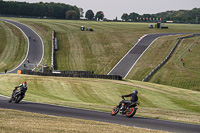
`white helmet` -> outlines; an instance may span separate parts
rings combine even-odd
[[[133,93],[137,95],[139,93],[137,92],[139,91],[135,90],[131,93]]]

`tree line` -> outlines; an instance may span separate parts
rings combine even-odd
[[[52,3],[42,3],[44,2],[34,3],[19,2],[11,1],[6,1],[0,0],[0,15],[10,15],[15,16],[38,17],[52,18],[59,19],[80,19],[80,12],[78,7],[69,5],[66,4],[50,2]]]
[[[150,22],[163,21],[161,22],[171,21],[179,23],[200,23],[200,16],[199,11],[200,13],[200,8],[194,8],[191,10],[186,10],[170,11],[163,12],[155,14],[147,14],[139,15],[139,14],[134,12],[129,14],[125,13],[121,16],[121,18],[123,21],[127,21],[144,22]]]
[[[97,21],[102,20],[104,20],[104,15],[103,11],[98,11],[95,16],[94,13],[92,10],[88,10],[85,15],[85,18],[89,20],[99,20]]]
[[[11,1],[6,1],[0,0],[0,15],[20,16],[25,17],[40,17],[45,18],[66,19],[71,19],[76,20],[80,19],[81,16],[82,18],[84,13],[82,8],[78,8],[75,6],[68,5],[68,4],[50,2],[52,3],[42,3],[44,2],[34,3],[19,2]],[[188,10],[168,11],[155,14],[146,14],[140,15],[137,13],[133,12],[129,14],[125,13],[121,16],[122,21],[146,22],[152,22],[163,21],[161,22],[171,21],[181,23],[200,23],[200,16],[199,11],[200,13],[200,8],[193,8],[192,10]],[[85,18],[89,20],[107,20],[104,16],[104,15],[103,11],[97,11],[96,16],[92,10],[88,10],[85,14]],[[117,17],[116,19],[113,21],[117,21]]]

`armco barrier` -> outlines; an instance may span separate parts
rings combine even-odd
[[[141,81],[146,82],[150,79],[151,75],[152,77],[156,72],[157,71],[170,59],[170,58],[177,47],[182,39],[190,38],[193,37],[200,36],[200,34],[194,34],[192,35],[191,35],[179,38],[178,39],[177,43],[175,45],[169,54],[165,59],[165,60],[158,65],[154,70],[151,71],[153,72],[151,72]]]
[[[93,74],[93,72],[91,71],[60,71],[60,73],[52,73],[52,71],[44,71],[44,73],[32,71],[30,70],[22,70],[21,73],[22,74],[34,75],[45,76],[50,76],[65,77],[72,77],[87,78],[93,78],[106,79],[121,80],[122,80],[122,77],[118,75],[105,75]]]
[[[94,74],[94,72],[92,71],[54,71],[54,72],[51,70],[44,70],[44,73],[54,73],[55,72],[63,74]]]
[[[61,71],[61,74],[94,74],[94,72],[92,71]]]
[[[54,50],[57,51],[58,49],[58,42],[57,38],[55,38],[54,43]]]
[[[55,58],[56,60],[55,55],[56,55],[55,52],[55,39],[56,35],[55,31],[56,30],[52,31],[52,53],[51,64],[52,70],[55,70]]]

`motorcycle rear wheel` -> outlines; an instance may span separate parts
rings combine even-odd
[[[130,106],[129,111],[126,112],[126,116],[129,117],[129,118],[134,116],[136,112],[137,109],[133,108],[135,107],[131,107]]]
[[[119,111],[119,107],[117,106],[114,108],[113,109],[111,113],[112,116],[115,116]]]

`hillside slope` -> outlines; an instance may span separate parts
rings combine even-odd
[[[200,85],[199,69],[200,69],[199,51],[200,49],[199,44],[196,44],[196,41],[200,41],[200,37],[193,37],[195,38],[183,39],[168,62],[158,71],[151,77],[150,82],[156,83],[159,84],[163,84],[177,87],[195,90],[199,91]],[[144,54],[134,67],[132,71],[129,75],[128,78],[137,80],[141,80],[145,78],[151,71],[165,59],[172,49],[176,43],[179,36],[175,36],[173,37],[163,37],[159,38],[156,42],[152,44],[148,50]],[[180,62],[182,57],[184,61]],[[185,65],[186,66],[183,66],[183,62]],[[189,48],[190,50],[192,52],[189,52]],[[191,46],[195,46],[191,48]],[[184,54],[184,59],[183,57]]]
[[[3,95],[10,96],[14,87],[19,84],[23,81],[27,81],[28,85],[28,90],[26,94],[25,100],[36,102],[47,103],[67,106],[74,107],[84,108],[89,109],[110,112],[114,106],[118,105],[121,99],[119,96],[125,94],[129,94],[136,88],[139,92],[139,100],[141,103],[137,115],[148,117],[180,121],[196,123],[200,123],[200,92],[188,90],[166,86],[149,83],[145,83],[137,81],[131,80],[121,81],[111,80],[91,79],[75,78],[49,77],[9,74],[7,75],[0,75],[0,94]]]
[[[157,33],[166,32],[197,32],[200,27],[200,25],[178,24],[168,24],[169,29],[149,29],[147,23],[127,23],[105,22],[83,21],[52,20],[40,19],[32,19],[12,18],[8,18],[13,20],[18,21],[27,25],[34,29],[42,38],[45,46],[45,53],[44,58],[42,63],[47,64],[50,70],[51,58],[51,38],[52,30],[56,31],[58,40],[59,48],[56,54],[56,62],[58,70],[84,70],[93,71],[98,74],[107,74],[126,53],[137,41],[137,39],[145,34]],[[137,63],[130,73],[127,78],[130,79],[141,80],[159,64],[168,54],[176,42],[179,36],[171,36],[169,37],[163,37],[156,40],[155,42]],[[199,80],[197,73],[193,73],[197,76],[186,76],[191,78],[180,81],[178,80],[185,76],[180,76],[174,75],[169,79],[172,81],[167,81],[172,74],[168,72],[170,75],[166,77],[166,73],[162,73],[154,79],[152,77],[152,82],[174,86],[184,88],[198,90],[199,86]],[[80,31],[80,26],[82,25],[86,27],[89,26],[94,29],[94,32]],[[188,42],[191,43],[196,40],[192,40]],[[169,67],[167,71],[172,71]],[[198,62],[198,59],[193,59],[197,62]],[[182,53],[178,53],[180,57]],[[192,71],[189,75],[193,75]],[[174,77],[180,78],[176,80]],[[187,70],[186,73],[191,72]],[[181,65],[177,66],[181,68]],[[198,67],[194,69],[198,70]],[[173,67],[173,69],[177,67]]]
[[[152,29],[148,28],[149,24],[145,23],[138,23],[106,22],[84,21],[77,21],[57,20],[35,19],[24,19],[12,18],[13,20],[21,22],[33,28],[42,38],[44,42],[45,48],[45,53],[43,63],[50,66],[51,56],[51,33],[54,29],[56,31],[58,40],[59,48],[56,54],[56,61],[58,70],[86,70],[93,71],[99,74],[107,74],[116,64],[129,50],[137,41],[140,37],[146,34],[169,32],[171,33],[176,32],[197,32],[200,26],[198,25],[172,24],[168,25],[170,29],[161,30],[163,29]],[[84,32],[80,31],[80,26],[83,26],[93,28],[94,30],[93,32],[89,32],[85,31]]]
[[[19,29],[12,25],[7,23],[0,20],[0,57],[0,73],[5,71],[3,70],[7,69],[9,71],[13,69],[19,65],[24,59],[26,55],[27,51],[28,44],[26,39],[22,32]]]

